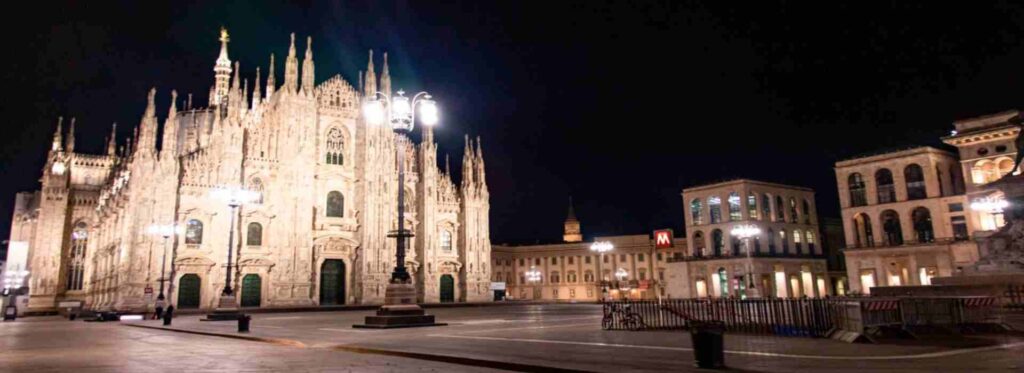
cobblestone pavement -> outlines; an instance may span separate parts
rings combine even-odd
[[[253,315],[251,334],[238,334],[235,322],[200,322],[198,314],[177,317],[171,329],[270,340],[278,343],[253,342],[132,327],[110,323],[75,323],[67,321],[48,321],[47,325],[75,325],[73,332],[106,334],[110,327],[146,340],[164,338],[183,338],[204,348],[203,354],[233,362],[194,366],[214,370],[231,368],[243,360],[257,370],[278,370],[287,367],[288,362],[298,362],[301,369],[335,370],[316,365],[300,364],[309,360],[293,356],[311,354],[328,361],[335,354],[354,357],[336,358],[357,365],[339,370],[387,370],[395,364],[409,364],[410,369],[434,369],[439,363],[430,359],[453,357],[463,359],[455,370],[494,367],[480,362],[496,362],[592,371],[691,371],[693,358],[689,335],[683,332],[646,332],[604,331],[600,329],[600,308],[596,305],[575,305],[544,305],[429,309],[440,321],[451,325],[442,327],[383,330],[353,329],[370,311],[271,313]],[[865,345],[819,339],[726,334],[726,364],[736,370],[785,372],[802,371],[1024,371],[1024,338],[1006,335]],[[348,351],[368,349],[429,355],[425,361],[370,354],[353,355]],[[146,357],[132,357],[133,365],[157,370],[172,367],[176,359],[165,359],[167,365],[146,365]],[[40,352],[79,362],[89,359],[68,357],[55,347],[50,352],[45,341],[38,341]],[[158,321],[144,321],[132,325],[163,329]],[[271,359],[246,361],[245,356],[256,352]],[[30,354],[18,355],[22,365],[27,360],[41,362]],[[0,364],[11,358],[0,355]],[[156,346],[145,350],[154,353],[159,350]]]
[[[53,317],[40,318],[22,318],[14,322],[0,322],[0,372],[282,372],[492,372],[497,370],[388,356],[363,354],[325,349],[304,349],[264,343],[138,328],[125,327],[117,323],[89,323]]]

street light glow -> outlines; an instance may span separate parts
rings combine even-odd
[[[540,281],[541,277],[541,273],[534,267],[532,265],[529,271],[525,272],[525,274],[527,281],[532,282],[536,282]]]
[[[616,278],[620,281],[624,280],[628,275],[628,272],[623,268],[619,268],[615,273]]]
[[[419,112],[420,118],[424,125],[433,126],[437,124],[439,120],[439,112],[436,103],[431,99],[430,95],[426,95],[420,102]]]
[[[1009,207],[1009,202],[1001,198],[986,198],[988,197],[975,200],[970,206],[972,210],[993,213],[998,213]]]
[[[371,99],[365,103],[363,109],[365,118],[367,122],[373,125],[379,125],[383,122],[384,118],[384,109],[382,101],[375,99]]]
[[[590,250],[595,252],[602,253],[602,254],[610,251],[614,249],[614,245],[609,241],[597,241],[590,246]]]
[[[177,234],[181,234],[185,232],[182,226],[175,224],[154,224],[147,227],[147,233],[153,235],[167,237]]]
[[[734,227],[731,231],[731,235],[735,236],[741,239],[745,239],[759,235],[761,232],[760,228],[754,225],[739,225]]]
[[[236,187],[230,188],[218,188],[211,191],[210,194],[213,198],[225,201],[231,206],[235,206],[247,203],[259,199],[260,193]]]

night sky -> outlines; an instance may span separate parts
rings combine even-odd
[[[460,169],[463,133],[482,137],[491,194],[491,230],[493,243],[559,241],[569,196],[573,196],[585,236],[644,233],[669,226],[682,233],[681,188],[740,176],[815,188],[820,215],[839,217],[833,162],[859,154],[915,145],[937,145],[954,120],[1018,108],[1024,86],[1024,9],[1018,5],[856,2],[703,4],[679,1],[602,3],[592,1],[468,1],[461,3],[354,1],[341,3],[299,2],[254,7],[246,2],[176,1],[161,5],[144,2],[23,2],[2,26],[3,35],[0,173],[0,234],[6,240],[16,192],[36,189],[57,116],[78,117],[77,150],[100,153],[112,122],[118,122],[121,144],[142,116],[148,88],[157,87],[158,115],[164,119],[171,88],[205,105],[218,51],[217,31],[222,24],[231,31],[230,58],[241,61],[242,75],[252,80],[257,65],[265,74],[270,52],[277,54],[277,79],[280,84],[290,31],[298,33],[300,60],[306,35],[312,35],[318,83],[338,73],[355,85],[358,70],[365,69],[367,49],[388,50],[395,89],[429,90],[442,107],[442,123],[435,133],[442,153],[452,153],[453,169]]]

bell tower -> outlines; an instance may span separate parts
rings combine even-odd
[[[582,238],[580,224],[575,215],[571,196],[570,198],[567,217],[564,226],[564,233],[563,240],[566,242],[581,242]]]

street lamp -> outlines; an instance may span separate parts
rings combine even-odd
[[[760,294],[756,288],[753,276],[754,267],[752,257],[752,249],[748,239],[760,235],[761,231],[756,225],[737,225],[730,232],[733,236],[738,238],[743,242],[745,249],[747,258],[748,266],[747,272],[748,284],[746,291],[747,298],[759,298]]]
[[[542,273],[533,266],[532,265],[530,270],[525,272],[525,276],[527,281],[535,286],[541,279]],[[534,288],[534,298],[540,298],[538,289]]]
[[[231,209],[229,232],[229,238],[227,255],[226,276],[225,285],[220,297],[218,306],[214,313],[207,315],[207,320],[234,320],[240,317],[235,296],[231,284],[233,245],[235,218],[238,207],[246,203],[259,199],[260,195],[258,192],[248,190],[237,187],[231,187],[229,188],[221,188],[215,189],[210,192],[211,197],[218,200],[225,201]]]
[[[167,249],[170,237],[176,234],[182,233],[180,227],[175,224],[164,225],[158,224],[153,224],[148,227],[147,231],[150,235],[159,236],[163,238],[164,243],[161,266],[161,272],[159,280],[160,284],[160,288],[157,300],[162,301],[166,299],[164,294],[165,282],[167,279],[165,276],[165,272],[167,256]]]
[[[609,241],[595,241],[590,247],[591,251],[599,253],[599,258],[597,266],[599,276],[602,290],[602,296],[601,300],[604,301],[607,296],[607,284],[604,278],[601,266],[604,260],[604,254],[613,250],[615,246]]]
[[[401,137],[411,132],[414,127],[418,111],[419,119],[424,126],[435,126],[439,120],[438,107],[428,92],[420,92],[411,97],[406,97],[404,91],[399,90],[395,96],[389,97],[381,92],[376,92],[363,102],[363,116],[367,123],[372,126],[389,125],[395,134],[398,175],[397,214],[397,229],[387,235],[396,238],[396,263],[385,293],[385,305],[378,311],[376,316],[367,316],[365,324],[357,327],[380,328],[438,325],[434,321],[434,316],[425,314],[416,303],[417,292],[405,265],[406,247],[407,238],[413,237],[413,233],[405,228],[404,216],[405,212],[405,146]]]
[[[23,285],[24,279],[29,275],[29,271],[25,270],[16,269],[7,272],[4,276],[5,283],[3,293],[8,296],[8,305],[5,307],[3,319],[6,320],[15,320],[17,316],[17,308],[15,302],[14,295]]]

